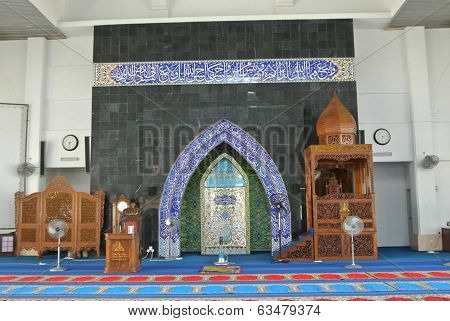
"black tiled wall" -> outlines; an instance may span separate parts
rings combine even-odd
[[[332,91],[336,91],[345,105],[357,118],[356,82],[310,83],[280,84],[193,85],[93,88],[91,190],[104,189],[110,201],[122,193],[142,204],[160,195],[168,172],[179,153],[199,132],[221,119],[228,119],[251,133],[267,150],[279,167],[290,196],[293,232],[298,234],[301,197],[299,187],[304,186],[303,165],[303,150],[307,145],[317,142],[314,128],[317,117],[326,105]],[[129,62],[133,61],[278,58],[322,57],[354,57],[352,20],[314,20],[310,21],[259,21],[101,26],[94,29],[94,62]],[[148,210],[148,226],[144,227],[144,235],[155,234],[155,229],[157,211]],[[144,243],[154,242],[158,235],[151,235]],[[106,228],[109,224],[107,213]]]
[[[353,28],[352,20],[287,20],[281,21],[216,22],[130,25],[120,25],[96,27],[94,35],[94,62],[119,62],[220,59],[245,59],[319,57],[354,57]]]

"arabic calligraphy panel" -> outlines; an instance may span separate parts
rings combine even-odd
[[[306,59],[247,60],[223,61],[195,61],[161,62],[115,63],[109,63],[95,64],[95,75],[94,86],[120,86],[204,84],[269,83],[304,82],[354,81],[353,64],[353,58],[308,58]]]

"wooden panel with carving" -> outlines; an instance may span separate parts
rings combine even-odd
[[[82,193],[78,193],[77,206],[79,209],[79,215],[77,218],[77,243],[76,250],[77,252],[85,250],[95,250],[98,257],[100,255],[100,251],[101,229],[103,225],[103,215],[104,193],[99,191],[92,195]]]
[[[16,233],[17,237],[16,256],[23,250],[36,250],[39,255],[40,243],[40,236],[39,223],[41,218],[40,216],[41,196],[38,192],[25,197],[23,193],[19,192],[15,194],[16,218]]]
[[[100,240],[100,233],[103,222],[103,215],[104,193],[99,191],[93,195],[74,191],[68,182],[64,177],[56,176],[43,192],[34,193],[26,197],[21,193],[16,193],[16,218],[17,240],[16,254],[18,257],[23,249],[29,250],[34,248],[40,257],[44,251],[57,249],[57,241],[49,237],[47,230],[49,222],[55,219],[60,219],[65,221],[69,225],[68,234],[61,240],[62,248],[73,252],[76,257],[81,250],[88,249],[93,249],[97,251],[97,255],[99,255]]]
[[[57,250],[57,245],[55,240],[49,236],[47,231],[49,223],[54,220],[62,220],[66,222],[68,226],[68,232],[66,236],[61,239],[61,248],[68,250],[73,250],[75,247],[75,237],[74,233],[76,229],[74,217],[75,215],[75,204],[76,192],[70,188],[64,189],[55,188],[49,185],[51,188],[48,187],[42,194],[42,227],[40,231],[41,235],[41,245],[42,251],[51,250]]]

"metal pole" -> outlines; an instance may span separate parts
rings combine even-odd
[[[352,266],[353,266],[357,265],[355,264],[354,251],[354,242],[353,229],[351,232],[351,243],[352,259]]]
[[[59,271],[60,265],[60,236],[58,236],[58,244],[57,259],[57,268]]]

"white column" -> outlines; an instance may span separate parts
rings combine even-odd
[[[42,129],[42,121],[44,109],[44,83],[45,85],[46,54],[47,40],[44,38],[29,38],[27,42],[26,70],[25,91],[25,101],[29,106],[28,140],[27,153],[27,161],[38,167],[40,164],[40,145]],[[40,180],[39,169],[34,174],[27,178],[27,184],[26,188],[27,194],[39,191],[40,185]]]
[[[432,125],[432,112],[430,96],[425,32],[424,27],[414,27],[406,32],[405,37],[409,83],[409,91],[414,152],[414,159],[410,167],[410,175],[412,198],[413,226],[413,233],[417,234],[418,246],[419,249],[430,249],[437,246],[438,240],[432,240],[432,235],[437,236],[440,227],[436,201],[436,182],[435,171],[432,169],[425,169],[421,167],[421,162],[425,155],[430,155],[434,153],[434,147]]]

